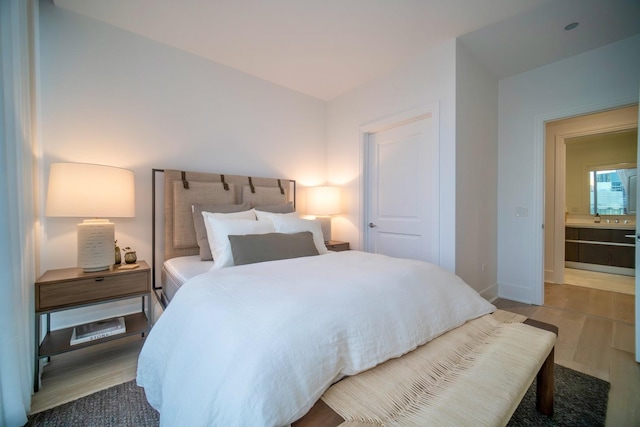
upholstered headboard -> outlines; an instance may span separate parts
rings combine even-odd
[[[269,205],[276,205],[291,202],[295,205],[295,181],[287,179],[265,178],[247,176],[162,169],[153,169],[153,261],[155,273],[156,240],[156,173],[164,173],[162,196],[163,197],[162,210],[164,217],[163,235],[164,241],[164,260],[181,256],[198,255],[199,249],[194,228],[192,205],[214,204],[225,205],[246,203],[248,208]]]

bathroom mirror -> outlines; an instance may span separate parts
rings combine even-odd
[[[565,191],[566,209],[569,214],[586,215],[593,215],[597,212],[601,215],[636,215],[636,193],[637,171],[636,165],[637,153],[637,128],[635,129],[565,139],[566,145],[566,181]]]
[[[606,167],[599,167],[589,171],[590,193],[589,214],[594,216],[597,212],[601,215],[627,215],[636,213],[636,204],[635,200],[637,176],[637,167],[628,168],[626,164],[608,166]]]

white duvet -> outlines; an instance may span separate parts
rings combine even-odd
[[[239,266],[209,272],[185,282],[147,338],[138,361],[137,383],[144,388],[149,403],[160,412],[161,426],[272,426],[287,425],[305,414],[333,382],[346,375],[354,375],[393,357],[399,357],[443,333],[479,316],[492,312],[496,309],[456,276],[432,264],[354,251],[347,251],[318,256]]]

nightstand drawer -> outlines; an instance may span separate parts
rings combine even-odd
[[[36,311],[52,310],[71,307],[80,304],[84,305],[100,301],[127,297],[149,292],[148,274],[144,272],[137,272],[131,274],[101,277],[95,277],[65,282],[50,283],[40,285],[36,301]]]

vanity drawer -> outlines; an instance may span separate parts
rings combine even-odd
[[[579,243],[571,242],[565,242],[565,261],[569,261],[578,262],[580,261],[579,256]]]
[[[618,246],[614,247],[611,247],[611,254],[610,265],[620,267],[631,268],[635,268],[635,248],[631,247],[625,247]]]
[[[636,233],[632,230],[619,229],[601,228],[566,228],[566,230],[573,230],[569,233],[565,232],[567,240],[577,240],[586,241],[605,242],[622,243],[631,244],[635,243],[633,239],[625,237],[630,234],[632,235]]]
[[[612,233],[613,230],[609,229],[591,228],[580,228],[579,231],[579,240],[585,241],[608,242],[612,241],[613,236]]]
[[[580,228],[566,227],[565,230],[565,239],[568,240],[579,240],[579,236]]]
[[[617,246],[613,246],[590,244],[580,244],[579,246],[579,262],[590,264],[605,265],[610,266],[630,268],[635,268],[635,247]],[[567,259],[567,261],[575,261],[571,260]]]
[[[612,229],[612,242],[619,243],[635,244],[635,230]],[[634,236],[633,238],[625,237],[628,235]]]

